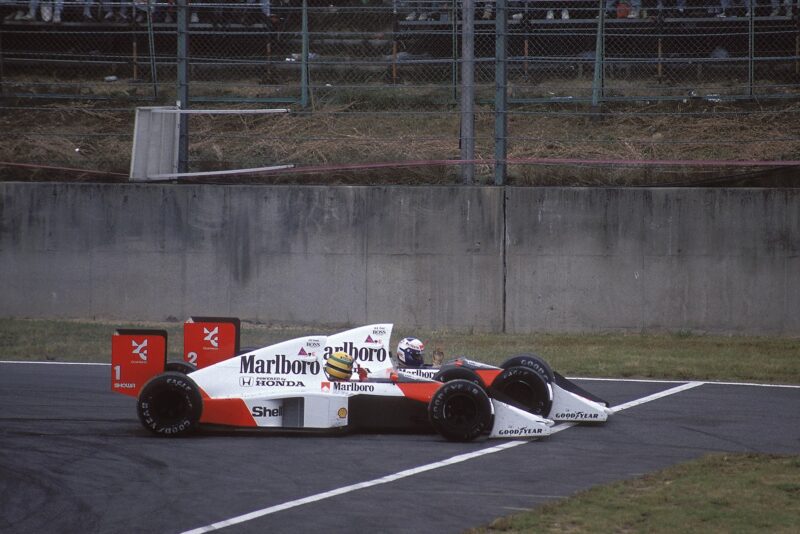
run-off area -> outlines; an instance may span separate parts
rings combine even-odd
[[[450,443],[433,434],[351,434],[344,436],[293,433],[207,432],[184,440],[152,438],[137,422],[134,401],[107,391],[108,365],[0,364],[0,400],[5,408],[0,419],[0,530],[27,532],[80,530],[90,532],[200,532],[222,527],[231,532],[295,532],[323,528],[332,532],[351,532],[355,528],[386,532],[458,532],[520,509],[527,509],[595,485],[643,474],[714,451],[796,454],[800,447],[800,405],[797,387],[683,382],[575,380],[583,387],[608,400],[618,411],[604,425],[559,425],[551,437],[537,441]]]

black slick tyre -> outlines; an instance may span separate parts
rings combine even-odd
[[[541,374],[528,367],[518,366],[506,369],[493,381],[490,391],[493,397],[501,401],[516,405],[531,413],[544,417],[548,416],[552,408],[552,390]]]
[[[500,368],[507,369],[520,366],[530,368],[544,378],[547,383],[553,383],[555,379],[554,373],[548,363],[540,357],[532,353],[524,353],[512,357],[505,361]]]
[[[475,439],[492,428],[493,416],[491,402],[487,394],[483,388],[471,381],[462,379],[456,379],[445,383],[434,394],[428,406],[429,420],[436,431],[445,438],[452,441],[470,441]]]
[[[176,372],[184,374],[188,374],[193,372],[197,370],[196,366],[190,363],[183,361],[171,361],[166,363],[165,368],[165,372]]]
[[[161,436],[184,436],[194,431],[199,423],[203,407],[202,398],[199,388],[192,379],[180,372],[166,372],[153,378],[145,384],[139,395],[137,405],[137,412],[142,425],[154,434]]]

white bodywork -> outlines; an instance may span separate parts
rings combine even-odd
[[[371,395],[383,397],[406,397],[398,383],[390,378],[400,372],[403,381],[430,383],[437,369],[396,370],[392,363],[390,343],[393,324],[373,324],[328,336],[321,335],[301,337],[239,355],[189,374],[199,387],[212,399],[242,399],[258,427],[326,429],[347,426],[349,418],[349,399],[356,395]],[[494,424],[490,437],[503,438],[534,438],[548,435],[554,422],[493,399]],[[583,420],[600,420],[601,414],[605,417],[604,407],[555,387],[553,413],[570,414],[588,414]],[[354,357],[354,373],[351,381],[330,381],[324,373],[325,359],[340,349]],[[359,381],[358,366],[369,373],[366,381]]]
[[[553,403],[550,414],[553,419],[559,421],[584,422],[601,422],[606,421],[608,416],[614,412],[602,404],[580,396],[573,393],[562,388],[556,384],[551,384],[553,391]]]

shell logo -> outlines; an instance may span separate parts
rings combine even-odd
[[[347,417],[348,412],[346,408],[342,407],[341,409],[340,407],[337,413],[337,414],[339,418],[343,419]]]

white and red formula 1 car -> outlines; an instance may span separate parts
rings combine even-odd
[[[497,367],[459,358],[438,368],[397,369],[393,364],[390,350],[391,324],[374,324],[327,336],[307,336],[257,349],[239,350],[239,320],[227,318],[193,318],[184,323],[184,361],[166,363],[167,332],[155,330],[118,330],[112,338],[112,390],[137,398],[137,412],[142,425],[153,433],[168,436],[186,435],[202,424],[244,428],[329,430],[340,429],[436,431],[449,440],[468,441],[486,435],[491,438],[538,438],[550,434],[554,421],[602,422],[612,413],[605,403],[553,371],[536,355],[518,355]],[[324,373],[326,359],[336,351],[347,352],[355,361],[352,379],[333,381]]]

